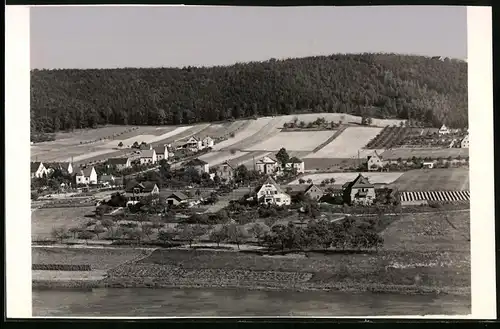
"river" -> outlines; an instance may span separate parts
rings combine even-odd
[[[368,293],[321,292],[282,292],[252,291],[236,289],[157,289],[138,288],[129,289],[116,288],[110,289],[76,290],[33,290],[33,316],[130,316],[146,317],[152,316],[322,316],[428,315],[461,315],[470,314],[471,298],[447,295],[411,295]]]

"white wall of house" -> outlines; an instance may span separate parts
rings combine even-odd
[[[45,175],[48,174],[48,171],[43,164],[44,163],[40,163],[40,164],[36,172],[35,173],[31,173],[31,177],[34,178],[41,178]]]
[[[461,148],[469,148],[469,135],[467,135],[461,142]]]
[[[264,184],[258,192],[256,197],[264,203],[268,203],[275,204],[279,206],[290,205],[291,199],[288,194],[279,192],[276,186],[272,184]]]
[[[145,157],[141,156],[140,160],[140,164],[142,165],[149,164],[156,164],[158,160],[157,161],[157,157],[156,152],[153,151],[153,153],[152,157]]]
[[[291,169],[289,168],[294,168],[297,172],[298,173],[304,173],[305,171],[304,161],[299,163],[287,163],[285,166],[285,167]]]
[[[384,165],[382,161],[379,157],[375,156],[371,156],[368,160],[367,165],[369,171],[377,170]]]

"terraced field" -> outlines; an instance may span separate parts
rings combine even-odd
[[[420,192],[414,191],[412,192],[400,192],[401,201],[405,202],[410,201],[432,201],[443,202],[470,201],[470,191],[418,191]]]

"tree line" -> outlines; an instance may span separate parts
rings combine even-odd
[[[105,124],[160,125],[172,125],[219,121],[267,115],[279,115],[310,112],[334,112],[379,118],[396,118],[417,120],[436,126],[444,123],[452,127],[463,127],[467,125],[467,65],[465,61],[393,54],[365,54],[335,55],[244,63],[227,66],[205,67],[162,68],[85,69],[35,70],[31,71],[31,130],[33,135],[73,129],[94,127]]]

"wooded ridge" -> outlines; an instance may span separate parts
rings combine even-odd
[[[31,74],[31,133],[48,133],[69,129],[94,127],[107,124],[158,125],[190,124],[269,115],[279,115],[310,112],[337,112],[381,118],[392,118],[409,119],[436,126],[444,123],[452,127],[466,127],[468,120],[467,89],[467,62],[445,58],[389,54],[365,54],[347,54],[244,63],[227,66],[205,67],[162,68],[85,69],[33,70]]]

